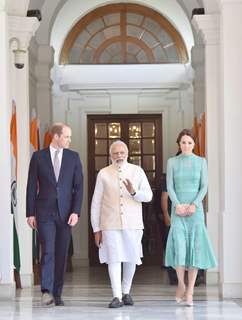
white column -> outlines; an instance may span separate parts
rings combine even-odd
[[[53,119],[52,108],[52,99],[51,94],[52,82],[50,76],[50,70],[53,65],[54,55],[54,51],[52,47],[45,45],[43,45],[38,47],[38,63],[35,68],[36,77],[37,81],[37,113],[41,124],[51,124]]]
[[[193,18],[193,24],[202,37],[205,44],[205,103],[206,125],[206,150],[208,162],[208,179],[209,183],[208,194],[208,202],[207,225],[210,238],[211,238],[216,257],[218,258],[219,264],[221,263],[219,255],[219,204],[220,196],[219,192],[220,174],[219,170],[220,158],[220,144],[223,143],[219,138],[220,125],[219,120],[219,82],[220,84],[219,72],[219,19],[218,15],[195,15]],[[218,276],[217,270],[209,270],[207,273],[207,282],[209,283],[218,281]]]
[[[205,111],[205,69],[204,44],[199,42],[199,43],[194,44],[196,45],[192,48],[192,66],[194,70],[195,75],[193,84],[194,92],[194,113],[196,114],[200,114]]]
[[[18,174],[17,179],[17,196],[18,224],[17,226],[19,239],[21,267],[20,271],[21,281],[23,287],[32,285],[32,230],[27,226],[26,219],[26,187],[29,161],[30,149],[29,120],[29,67],[28,48],[31,37],[33,36],[39,25],[37,18],[15,17],[9,17],[9,39],[16,38],[20,40],[21,47],[27,51],[24,57],[24,68],[22,69],[12,68],[13,76],[15,79],[16,87],[14,91],[15,95],[17,116],[17,138],[18,160],[18,165],[17,170]]]
[[[0,301],[3,298],[10,298],[14,296],[15,292],[15,284],[13,278],[13,217],[11,213],[11,168],[10,145],[10,123],[11,117],[9,93],[9,48],[8,35],[7,16],[5,12],[0,11],[0,81],[1,85],[0,104],[1,108],[0,125],[0,144],[1,148],[0,157],[0,172],[1,190],[0,213],[1,220],[0,229]]]
[[[242,82],[242,44],[240,40],[242,37],[241,20],[242,14],[242,0],[226,1],[220,0],[221,10],[221,103],[220,107],[221,111],[221,117],[220,124],[223,130],[220,138],[221,152],[221,190],[222,196],[221,201],[222,223],[221,230],[222,236],[221,240],[222,244],[221,249],[221,290],[224,297],[242,298],[242,252],[241,248],[242,240],[242,231],[241,233],[242,221],[241,205],[242,195],[242,155],[241,146],[242,92],[241,86]]]

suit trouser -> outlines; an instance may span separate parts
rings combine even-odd
[[[64,280],[64,277],[66,262],[68,251],[71,234],[71,227],[67,223],[62,221],[58,215],[57,215],[48,221],[38,221],[37,226],[41,247],[41,292],[47,291],[53,294],[54,298],[55,297],[61,296]]]
[[[125,294],[129,294],[131,287],[136,268],[136,264],[135,263],[123,262],[123,279],[121,283],[121,262],[117,262],[119,263],[112,263],[108,264],[108,269],[113,295],[113,297],[118,297],[121,301],[122,297],[122,293]]]

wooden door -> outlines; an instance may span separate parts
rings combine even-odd
[[[125,142],[129,149],[129,162],[140,166],[144,169],[150,183],[154,196],[151,203],[143,204],[144,233],[143,240],[143,250],[144,256],[143,263],[146,265],[161,265],[163,260],[163,248],[161,236],[161,230],[158,215],[160,211],[158,190],[160,190],[160,181],[162,173],[162,114],[151,114],[147,115],[141,114],[130,114],[126,115],[88,115],[88,190],[89,212],[97,174],[100,169],[110,164],[109,155],[109,148],[112,142],[119,139]],[[89,222],[89,257],[90,265],[95,265],[99,264],[97,250],[94,243],[92,229]]]

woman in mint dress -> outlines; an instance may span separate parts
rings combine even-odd
[[[195,143],[194,136],[190,130],[184,129],[178,136],[177,142],[181,151],[181,154],[168,160],[167,169],[167,189],[172,203],[171,226],[169,233],[167,242],[165,264],[176,269],[178,280],[178,286],[176,292],[176,299],[177,303],[181,303],[186,296],[186,303],[189,307],[193,305],[193,291],[198,269],[203,269],[214,268],[216,265],[216,260],[208,237],[207,230],[205,225],[203,207],[202,201],[207,192],[207,164],[205,159],[194,154],[193,151]],[[185,286],[184,279],[185,270],[188,270],[188,286],[186,290]]]

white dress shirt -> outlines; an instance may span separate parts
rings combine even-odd
[[[52,164],[54,167],[54,161],[55,153],[57,150],[58,149],[56,149],[51,145],[49,146],[51,158]],[[64,148],[60,149],[59,150],[60,151],[58,155],[60,166],[61,167],[62,160],[63,154],[63,149]]]

